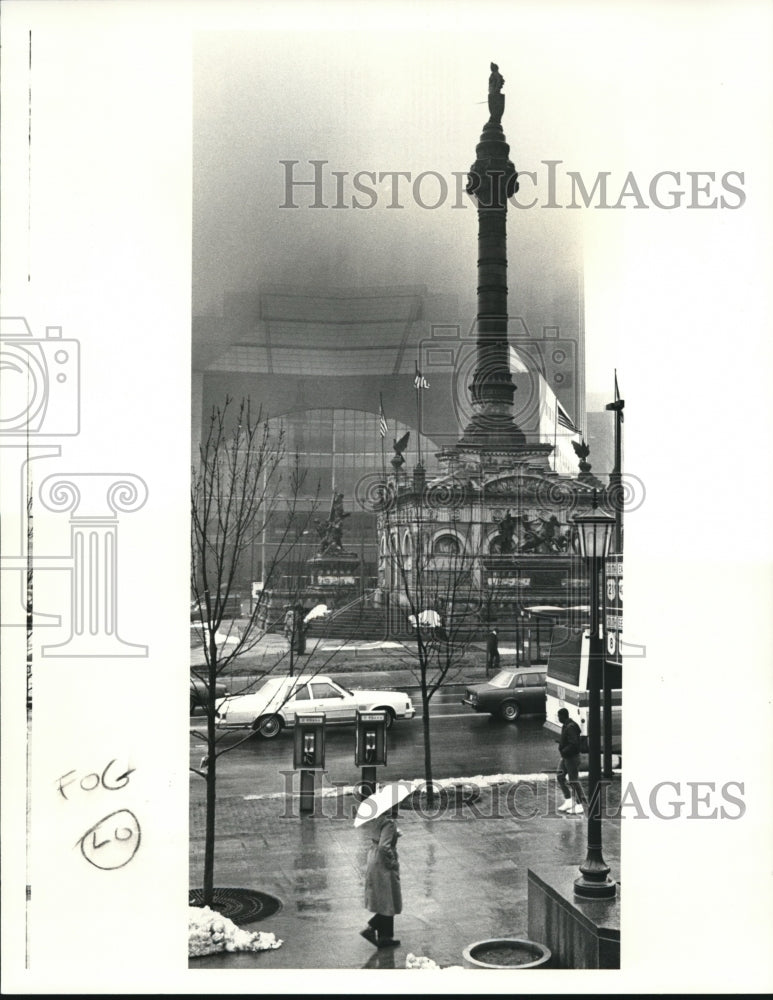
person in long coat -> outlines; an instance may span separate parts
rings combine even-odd
[[[487,642],[486,677],[490,676],[494,672],[498,672],[500,664],[500,656],[498,648],[498,637],[496,629],[492,629],[487,638]]]
[[[394,938],[393,917],[402,912],[402,901],[399,860],[396,844],[400,833],[395,822],[399,807],[395,806],[368,824],[371,840],[368,852],[365,882],[365,908],[375,913],[361,935],[379,948],[397,946],[401,943]]]

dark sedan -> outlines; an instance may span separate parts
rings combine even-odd
[[[190,712],[193,713],[196,707],[206,708],[207,698],[207,685],[202,679],[190,677]],[[226,685],[218,680],[215,686],[215,693],[216,699],[224,698],[227,693]]]
[[[462,702],[477,711],[499,716],[508,721],[515,721],[523,714],[545,714],[546,706],[546,668],[522,668],[524,669],[502,670],[489,680],[483,683],[467,686]]]

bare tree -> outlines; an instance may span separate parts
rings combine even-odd
[[[306,576],[307,541],[317,508],[317,494],[306,495],[305,474],[296,455],[288,464],[283,428],[273,434],[260,409],[253,418],[249,400],[242,400],[236,410],[228,397],[222,406],[213,409],[191,485],[191,585],[205,663],[190,670],[204,690],[200,701],[206,714],[206,730],[193,734],[207,744],[201,765],[190,769],[206,782],[203,903],[210,906],[213,899],[216,828],[216,787],[218,759],[255,736],[251,730],[240,740],[224,742],[225,733],[217,731],[218,683],[244,655],[254,651],[267,631],[283,623],[284,611],[271,606],[274,594],[288,594],[291,604],[303,606]],[[237,586],[249,566],[253,540],[264,535],[269,524],[273,527],[270,555],[262,561],[263,586],[244,618],[235,612]],[[238,694],[249,693],[268,673],[295,673],[294,629],[289,648],[274,656],[264,654],[248,676],[240,676]],[[318,655],[311,670],[306,660],[304,673],[314,675],[327,667],[338,650]]]
[[[199,466],[193,470],[191,492],[191,584],[203,646],[205,664],[192,672],[202,683],[204,694],[201,699],[206,715],[206,731],[201,734],[208,750],[202,767],[192,769],[206,781],[204,885],[204,903],[210,905],[213,896],[217,760],[225,749],[219,745],[216,723],[218,681],[239,657],[252,650],[267,631],[265,605],[283,559],[290,553],[309,513],[301,510],[299,499],[303,485],[297,462],[285,483],[282,470],[286,450],[283,429],[273,435],[260,410],[253,418],[249,400],[243,400],[235,411],[228,397],[222,407],[214,407],[200,452]],[[234,603],[243,562],[255,536],[264,531],[269,521],[282,525],[268,565],[263,567],[263,588],[245,620],[234,614]],[[277,668],[274,662],[243,683],[242,694],[269,670]]]
[[[469,520],[460,516],[459,509],[463,501],[462,488],[445,483],[438,488],[422,486],[404,497],[385,489],[380,525],[389,564],[391,601],[400,608],[411,628],[411,637],[401,640],[409,655],[404,662],[416,679],[421,696],[424,756],[424,774],[428,799],[433,800],[430,704],[432,698],[443,685],[459,680],[470,646],[480,629],[489,595],[483,596],[476,546],[469,533]]]

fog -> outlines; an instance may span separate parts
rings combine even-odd
[[[226,291],[247,291],[269,283],[344,288],[412,284],[458,296],[462,316],[476,297],[477,220],[474,205],[459,193],[460,176],[470,168],[485,120],[489,64],[496,61],[506,81],[503,125],[521,181],[520,203],[508,211],[509,310],[537,331],[578,306],[578,288],[585,284],[587,390],[610,393],[613,367],[626,367],[621,338],[636,289],[636,255],[646,248],[647,225],[667,226],[674,214],[653,207],[647,185],[659,170],[724,170],[743,162],[727,162],[727,143],[704,125],[721,117],[726,132],[738,118],[719,65],[706,58],[717,32],[710,16],[697,23],[691,5],[672,4],[659,18],[639,18],[636,5],[513,7],[466,8],[469,29],[460,30],[461,5],[305,7],[289,28],[293,5],[286,5],[277,29],[194,33],[193,86],[193,315],[221,315]],[[568,172],[580,174],[589,193],[599,172],[609,173],[609,204],[615,203],[631,171],[646,203],[628,195],[613,212],[571,203]],[[287,180],[310,181],[316,176],[311,160],[320,160],[322,207],[311,207],[318,194],[310,185],[288,188]],[[373,194],[357,192],[353,176],[363,171],[389,177],[359,179]],[[550,203],[550,171],[557,185],[557,202]],[[418,174],[434,170],[443,180],[428,175],[415,186]],[[410,179],[391,177],[394,171],[410,172]]]

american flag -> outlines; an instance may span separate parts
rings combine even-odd
[[[383,402],[380,394],[379,428],[380,434],[382,438],[386,437],[388,431],[388,427],[386,418],[383,409]]]
[[[556,402],[557,412],[557,421],[559,425],[573,432],[577,432],[577,429],[563,408]]]
[[[419,370],[416,364],[415,370],[414,385],[416,389],[425,389],[430,387],[430,385],[426,379]]]

